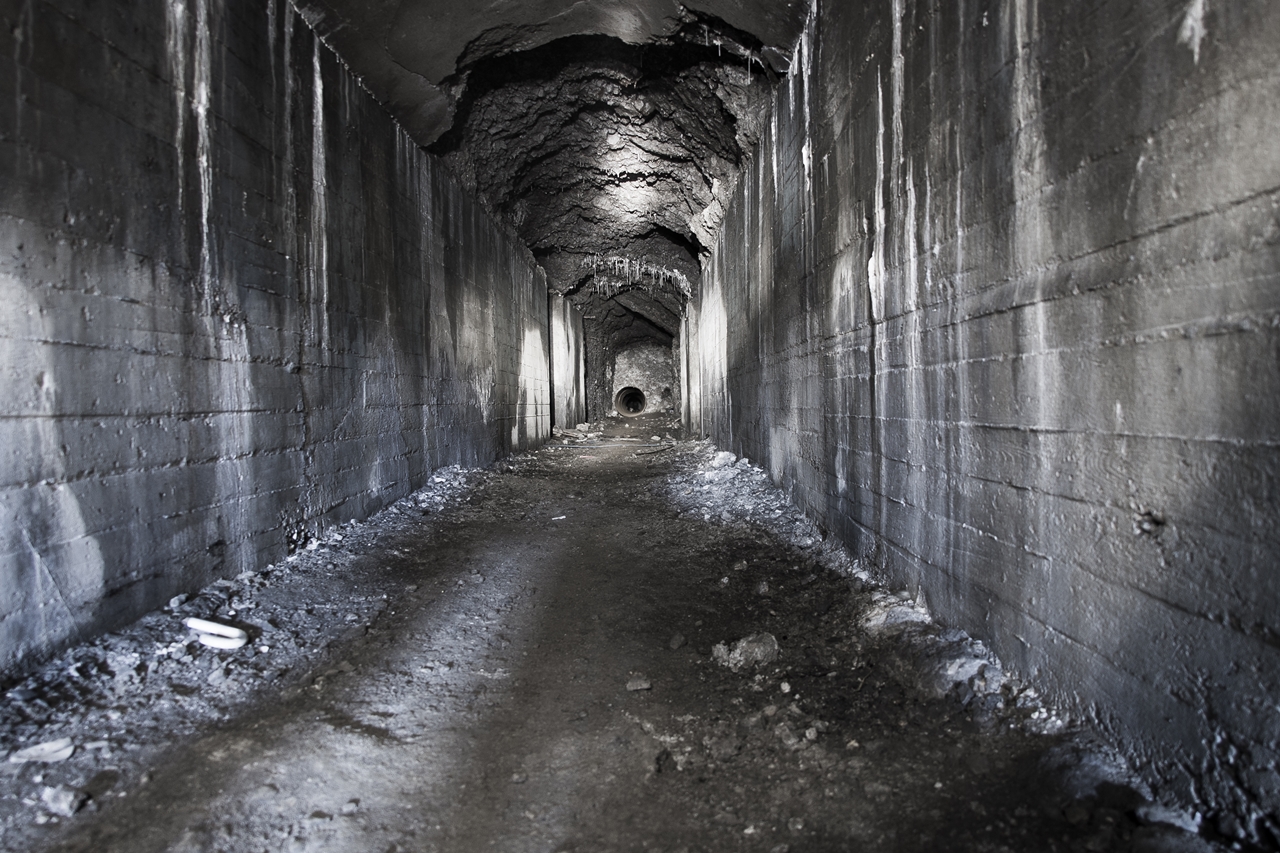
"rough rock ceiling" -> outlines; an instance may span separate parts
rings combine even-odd
[[[513,225],[547,270],[552,286],[575,297],[594,316],[613,316],[619,306],[670,334],[700,271],[700,259],[718,227],[722,203],[740,163],[755,143],[772,90],[786,67],[808,11],[808,0],[476,0],[295,0],[307,20],[419,143],[445,158],[495,213]]]

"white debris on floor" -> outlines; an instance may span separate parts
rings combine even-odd
[[[1070,721],[1044,704],[1036,691],[1005,672],[996,656],[981,642],[956,629],[945,629],[934,621],[926,607],[907,591],[890,591],[871,573],[867,561],[853,557],[836,538],[825,535],[771,480],[766,471],[746,458],[716,448],[709,440],[683,444],[680,470],[658,488],[675,506],[680,514],[709,522],[762,528],[794,548],[798,556],[798,569],[807,571],[828,570],[848,577],[869,594],[859,626],[868,637],[892,643],[915,676],[922,693],[940,698],[953,693],[980,718],[992,720],[1003,710],[1017,708],[1022,726],[1038,733],[1062,732]],[[733,658],[733,651],[722,645],[724,663]]]
[[[66,819],[142,778],[148,758],[162,748],[228,716],[261,694],[324,688],[325,682],[351,670],[328,658],[327,650],[365,632],[369,623],[395,600],[396,589],[376,591],[377,575],[360,564],[360,554],[398,520],[415,522],[460,505],[488,473],[454,466],[433,472],[426,487],[384,509],[366,523],[343,523],[307,540],[295,554],[277,564],[212,583],[196,593],[175,596],[166,607],[119,631],[108,633],[66,651],[9,687],[0,710],[0,755],[9,755],[0,779],[0,842],[6,827],[29,822],[44,824]],[[375,579],[369,594],[351,596],[349,591],[362,573]]]
[[[1055,733],[1067,726],[1032,690],[1009,675],[981,641],[935,624],[924,605],[907,591],[891,591],[877,581],[867,561],[856,559],[797,510],[760,467],[704,442],[663,442],[663,454],[646,458],[612,436],[585,427],[548,451],[508,457],[495,470],[560,482],[556,507],[540,504],[539,486],[482,506],[493,472],[449,468],[433,473],[426,488],[393,504],[365,523],[347,523],[302,540],[291,558],[181,596],[128,628],[71,649],[9,689],[0,716],[0,746],[9,754],[0,777],[0,843],[23,837],[32,827],[84,820],[84,814],[148,785],[149,769],[169,745],[190,740],[263,699],[331,698],[365,659],[353,653],[380,615],[415,595],[431,559],[403,542],[427,542],[435,516],[487,524],[516,522],[563,530],[561,506],[580,506],[582,460],[606,444],[652,476],[637,487],[636,505],[646,504],[675,529],[663,532],[683,555],[706,543],[709,522],[717,532],[684,576],[708,591],[709,614],[753,614],[732,627],[664,623],[657,643],[701,673],[677,692],[656,668],[630,667],[615,674],[616,687],[635,702],[702,691],[703,707],[656,724],[635,718],[660,746],[649,771],[672,785],[729,761],[757,761],[755,781],[767,780],[780,753],[848,781],[879,760],[888,773],[910,778],[923,752],[889,760],[911,725],[926,742],[958,742],[961,718],[985,731]],[[1112,813],[1094,794],[1105,781],[1128,791],[1139,787],[1120,756],[1078,737],[1065,741],[1061,765],[1075,775],[1084,821]],[[1151,825],[1193,827],[1196,818],[1157,804],[1146,790],[1131,808],[1148,808]],[[363,816],[377,803],[359,796],[311,813],[316,820]],[[511,668],[475,669],[484,684],[514,680]],[[448,576],[461,588],[485,583],[485,575],[463,569]],[[424,662],[423,672],[454,671],[453,659]],[[865,797],[888,797],[872,779],[860,789]],[[513,783],[533,785],[519,768],[509,775]]]

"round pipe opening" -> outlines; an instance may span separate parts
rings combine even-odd
[[[624,387],[617,392],[614,401],[616,410],[624,417],[636,417],[645,411],[647,402],[645,394],[636,387]]]

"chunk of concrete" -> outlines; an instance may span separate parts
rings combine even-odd
[[[778,659],[780,648],[776,639],[771,633],[759,633],[738,640],[731,649],[723,643],[715,645],[711,656],[718,662],[736,672],[745,667],[769,664]]]

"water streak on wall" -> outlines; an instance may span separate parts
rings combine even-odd
[[[546,284],[531,256],[373,104],[286,3],[224,4],[219,0],[145,0],[140,4],[33,2],[7,6],[0,39],[14,62],[0,66],[0,181],[0,294],[9,307],[0,323],[0,669],[19,668],[84,634],[124,623],[176,594],[277,559],[328,525],[365,517],[422,484],[432,469],[452,463],[482,464],[545,439],[551,412]]]
[[[1262,2],[1178,6],[1158,1],[1091,5],[1087,16],[1072,4],[884,0],[867,4],[819,2],[753,162],[746,166],[682,333],[687,415],[693,427],[762,463],[821,523],[897,582],[916,590],[940,618],[991,642],[1010,667],[1035,681],[1069,712],[1094,718],[1128,748],[1150,777],[1246,837],[1264,838],[1266,816],[1279,810],[1280,580],[1280,357],[1280,150],[1273,138],[1280,111],[1280,42],[1280,5]]]

